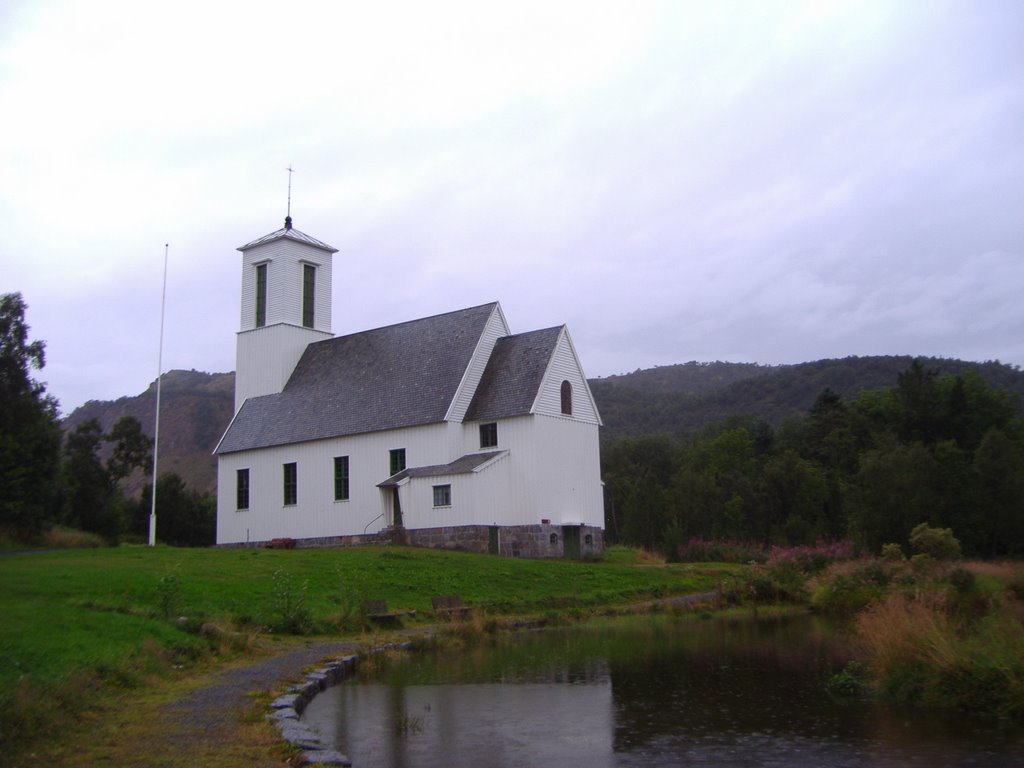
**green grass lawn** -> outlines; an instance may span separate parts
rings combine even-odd
[[[431,596],[454,594],[489,615],[536,614],[709,590],[738,569],[734,566],[638,565],[629,550],[613,549],[604,562],[520,560],[457,552],[404,548],[305,549],[293,550],[240,549],[236,550],[124,547],[35,553],[0,557],[0,705],[7,703],[18,682],[51,687],[78,671],[116,676],[146,649],[171,649],[187,655],[201,647],[201,638],[176,626],[173,618],[186,616],[193,631],[201,620],[252,630],[273,625],[280,617],[280,599],[302,600],[315,630],[335,632],[341,615],[364,598],[385,598],[392,610],[416,609],[421,622],[430,621]]]

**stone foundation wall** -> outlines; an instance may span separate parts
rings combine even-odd
[[[407,544],[418,547],[442,549],[453,549],[484,554],[488,553],[489,530],[487,526],[480,526],[473,525],[417,529],[405,529],[405,536]]]
[[[545,524],[518,526],[497,526],[498,554],[502,556],[529,558],[553,558],[566,556],[565,530],[568,526]],[[406,531],[407,542],[413,546],[462,550],[480,553],[491,552],[491,526],[459,526],[424,529],[411,529]],[[579,531],[579,554],[581,558],[599,555],[603,552],[603,529],[590,526],[571,526]]]
[[[340,547],[393,543],[426,548],[449,549],[486,554],[492,552],[492,528],[497,530],[497,555],[533,559],[567,557],[567,532],[570,539],[568,548],[573,550],[578,531],[579,558],[601,555],[604,549],[603,529],[591,526],[564,526],[544,523],[535,525],[511,526],[490,526],[478,525],[412,529],[395,529],[373,534],[286,540],[279,539],[272,542],[252,542],[248,544],[228,544],[219,546],[229,548],[278,546],[291,548]]]

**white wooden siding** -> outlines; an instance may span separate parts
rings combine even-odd
[[[541,517],[550,519],[553,524],[583,524],[604,528],[603,486],[601,482],[598,426],[592,423],[537,415],[530,435],[534,445],[535,466],[532,481],[541,492],[536,504],[544,513]]]
[[[468,409],[498,338],[509,335],[509,329],[500,305],[496,304],[481,336],[446,416],[446,420],[461,422]]]
[[[331,292],[332,270],[332,254],[321,249],[291,240],[282,238],[253,248],[243,253],[241,314],[240,327],[243,331],[255,328],[255,310],[256,264],[267,263],[267,302],[266,325],[285,323],[302,326],[302,314],[303,264],[308,263],[317,267],[314,310],[314,329],[330,333],[332,325],[332,301]]]
[[[352,535],[378,531],[390,523],[390,490],[376,487],[389,475],[389,451],[405,447],[408,468],[444,464],[479,449],[478,424],[439,424],[231,454],[219,456],[217,543],[264,541],[277,537],[304,538]],[[604,525],[597,424],[549,416],[528,415],[498,421],[499,449],[508,453],[470,474],[412,478],[398,489],[407,528],[478,524],[495,525],[536,524],[547,518],[553,524]],[[350,499],[334,502],[333,458],[349,455]],[[283,506],[283,464],[296,462],[298,477],[298,504]],[[236,469],[250,469],[250,509],[235,511]],[[452,485],[452,506],[434,509],[432,488],[439,483]]]
[[[385,494],[376,485],[389,477],[389,450],[396,448],[406,448],[407,467],[447,463],[451,442],[446,425],[439,424],[404,430],[397,430],[221,455],[218,466],[218,543],[263,541],[278,537],[305,538],[359,534],[380,530],[390,522],[383,517]],[[334,456],[349,455],[350,497],[348,501],[334,501]],[[298,504],[283,506],[283,464],[297,462],[298,482]],[[238,468],[250,468],[250,509],[236,512],[235,479]]]
[[[404,523],[407,528],[418,528],[499,524],[504,517],[501,500],[511,497],[511,485],[509,481],[510,456],[506,453],[473,472],[454,475],[442,475],[430,477],[414,477],[401,489]],[[451,485],[451,506],[433,507],[433,488],[437,485]]]
[[[598,411],[567,329],[563,327],[554,353],[543,378],[533,409],[534,413],[588,422],[597,425],[602,424]],[[572,416],[566,416],[561,413],[561,383],[567,379],[572,387]]]
[[[489,488],[483,482],[475,489],[479,500],[476,512],[483,517],[493,516],[500,525],[536,524],[547,518],[554,524],[584,523],[604,527],[603,490],[601,483],[598,426],[589,422],[539,415],[528,415],[498,421],[498,448],[509,452],[509,460],[504,470],[508,485]],[[477,522],[491,524],[490,519]]]
[[[236,356],[235,413],[247,398],[281,392],[308,343],[331,338],[331,333],[285,324],[280,324],[241,332],[237,336]]]
[[[246,398],[280,392],[308,344],[331,337],[331,306],[332,254],[321,249],[287,239],[278,239],[243,252],[240,332],[236,344],[236,372],[235,409],[236,413]],[[314,308],[314,328],[302,327],[303,268],[306,263],[317,267]],[[256,328],[255,320],[256,268],[257,264],[267,264],[267,301],[265,326]]]

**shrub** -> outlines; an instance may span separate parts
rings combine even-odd
[[[888,562],[901,562],[906,559],[905,555],[899,544],[893,543],[883,544],[881,551],[881,560]]]
[[[965,595],[974,589],[976,580],[974,574],[970,571],[964,568],[955,568],[949,575],[948,579],[954,591],[959,595]]]
[[[805,574],[796,561],[782,561],[768,566],[768,576],[775,587],[775,599],[786,601],[803,601],[807,599],[807,592]]]
[[[272,620],[269,626],[271,631],[295,634],[309,634],[313,628],[312,612],[305,606],[305,596],[309,582],[305,582],[300,586],[296,586],[291,576],[286,572],[278,570],[273,573]]]
[[[43,545],[48,548],[97,548],[106,546],[107,542],[98,534],[60,526],[55,526],[43,536]]]
[[[821,572],[832,563],[850,559],[853,554],[853,543],[848,540],[842,540],[835,542],[828,542],[818,541],[812,546],[804,545],[788,547],[773,546],[769,551],[767,561],[769,565],[784,564],[792,564],[805,574],[815,574]]]
[[[793,562],[805,573],[817,573],[835,561],[849,559],[853,553],[853,543],[847,540],[832,542],[819,541],[813,545],[803,545],[787,547],[769,545],[757,542],[722,539],[711,540],[700,538],[694,538],[675,548],[676,559],[685,562],[769,563]]]
[[[851,661],[846,665],[842,671],[833,675],[826,683],[826,689],[831,695],[844,698],[861,696],[867,693],[869,688],[867,680],[868,670],[861,662]]]
[[[839,573],[818,586],[811,598],[812,607],[823,612],[841,615],[851,615],[880,599],[885,592],[878,585],[860,578],[857,574]]]
[[[178,578],[173,574],[166,574],[159,579],[156,588],[160,613],[163,619],[168,621],[179,613],[181,602],[181,588]]]
[[[925,522],[912,529],[909,539],[911,548],[915,553],[926,555],[936,560],[954,560],[959,558],[961,553],[960,541],[953,535],[952,529],[948,528],[943,529],[930,527]]]
[[[811,597],[812,607],[820,611],[841,615],[850,615],[881,599],[892,580],[891,572],[879,561],[871,560],[846,563],[832,568],[819,582]]]

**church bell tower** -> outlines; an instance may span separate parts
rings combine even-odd
[[[248,398],[277,393],[282,390],[307,345],[331,337],[331,314],[332,256],[338,250],[293,228],[290,215],[285,218],[284,227],[238,248],[242,255],[241,321],[237,341],[235,396],[235,413]]]

